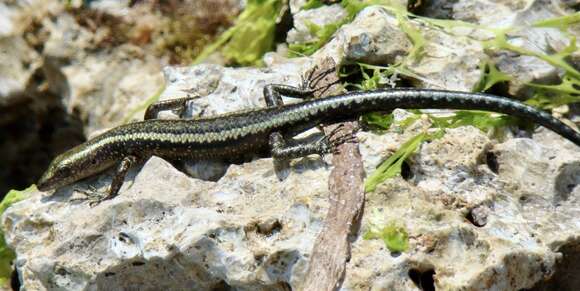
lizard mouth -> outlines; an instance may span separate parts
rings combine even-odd
[[[51,179],[45,173],[39,180],[37,183],[37,189],[44,192],[45,191],[51,190],[53,188],[50,181]]]

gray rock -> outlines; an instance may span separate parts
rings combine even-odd
[[[18,253],[17,265],[25,286],[34,289],[116,289],[138,284],[143,288],[206,288],[228,286],[241,290],[275,288],[287,284],[296,289],[304,277],[311,249],[328,205],[327,179],[330,168],[316,157],[294,160],[286,178],[282,181],[277,178],[270,159],[260,159],[244,164],[230,166],[225,175],[215,183],[187,177],[162,159],[152,158],[140,169],[134,169],[118,197],[92,208],[85,203],[68,200],[83,197],[73,188],[97,185],[102,191],[109,184],[110,175],[93,178],[76,186],[66,187],[49,196],[38,193],[10,208],[2,218],[7,241]],[[580,162],[579,152],[529,152],[518,144],[542,148],[532,140],[516,139],[494,147],[500,170],[495,175],[481,158],[492,145],[487,137],[472,127],[451,129],[443,138],[424,145],[411,162],[412,178],[408,181],[398,178],[389,180],[368,196],[363,221],[363,233],[369,225],[384,225],[390,221],[400,221],[410,234],[410,249],[398,256],[390,255],[381,240],[355,240],[344,287],[349,290],[365,288],[410,288],[414,285],[408,273],[435,271],[435,285],[441,289],[485,288],[481,281],[499,290],[527,288],[555,273],[561,256],[557,250],[575,243],[580,226],[565,223],[578,216],[578,187],[557,203],[533,203],[534,199],[554,201],[559,188],[520,186],[535,180],[533,175],[517,175],[537,165],[536,158],[546,167],[560,170],[542,178],[552,185],[576,179]],[[376,156],[385,156],[427,125],[420,120],[405,133],[390,132],[385,135],[359,133],[366,168],[371,170],[377,165]],[[521,200],[527,188],[540,198]],[[371,153],[377,144],[383,146],[380,154]],[[174,280],[162,280],[170,274]],[[509,170],[518,166],[524,170]]]
[[[184,97],[199,96],[194,102],[189,102],[185,117],[210,116],[230,112],[266,106],[262,91],[264,86],[268,84],[282,84],[300,86],[301,82],[300,76],[308,69],[309,61],[305,59],[295,59],[279,65],[273,61],[267,69],[247,68],[232,69],[210,64],[204,64],[193,67],[167,67],[164,71],[167,82],[166,87],[160,98],[162,100]],[[295,102],[298,100],[291,98],[284,98],[285,102]]]
[[[372,64],[383,64],[394,63],[402,56],[406,55],[409,51],[411,47],[411,43],[406,34],[402,32],[398,25],[398,21],[395,16],[383,9],[373,8],[369,8],[362,11],[351,24],[344,26],[337,37],[337,41],[342,43],[346,61],[350,61],[354,62],[359,61]]]
[[[499,174],[514,181],[518,181],[520,190],[524,193],[520,199],[527,199],[533,197],[546,201],[545,207],[556,206],[569,199],[574,199],[578,198],[580,179],[580,151],[576,150],[567,150],[562,147],[556,148],[543,146],[528,139],[512,139],[494,148],[493,151],[497,157]]]
[[[314,41],[318,38],[311,33],[309,27],[312,24],[322,27],[326,25],[339,22],[347,16],[346,12],[339,3],[332,5],[324,6],[314,9],[304,10],[300,10],[293,15],[294,27],[288,32],[287,43],[302,43]]]
[[[8,37],[0,37],[0,104],[5,106],[19,99],[26,97],[24,93],[26,91],[28,83],[36,69],[40,67],[40,60],[38,54],[31,48],[27,45],[23,38],[16,36],[10,36]]]
[[[430,88],[443,88],[466,91],[471,91],[482,77],[481,72],[478,65],[488,58],[484,53],[481,43],[466,36],[455,36],[441,30],[425,26],[415,20],[411,20],[407,23],[419,31],[427,40],[424,50],[425,52],[419,60],[406,62],[405,66],[413,75],[404,76],[419,87]],[[399,26],[399,22],[394,15],[381,7],[372,6],[362,10],[352,23],[344,26],[336,32],[336,37],[314,55],[315,58],[331,57],[339,62],[363,61],[372,64],[385,65],[397,62],[407,55],[411,48],[411,42],[408,37]]]
[[[5,215],[6,229],[19,230],[24,220],[33,219],[39,223],[30,230],[36,234],[32,237],[8,236],[20,255],[17,263],[25,286],[29,289],[41,290],[68,289],[125,289],[138,284],[139,288],[204,289],[223,284],[248,290],[286,282],[295,286],[305,271],[308,253],[315,237],[321,226],[320,221],[326,204],[326,167],[320,162],[305,160],[295,163],[291,175],[284,181],[279,181],[271,168],[271,160],[266,159],[238,166],[232,166],[218,184],[189,178],[161,159],[152,157],[134,177],[132,185],[126,182],[123,195],[111,202],[89,209],[87,205],[66,201],[73,193],[71,187],[61,190],[53,198],[35,194],[32,199],[10,208],[15,211]],[[44,256],[27,257],[25,249],[40,242],[44,247]],[[72,257],[71,248],[82,255]],[[311,183],[300,183],[307,178]],[[169,275],[175,280],[166,280]]]
[[[518,28],[514,31],[509,33],[508,41],[509,43],[540,54],[551,54],[555,51],[559,51],[569,44],[569,36],[555,28],[533,27],[534,22],[563,16],[567,14],[560,6],[560,1],[532,0],[516,1],[477,1],[459,1],[453,5],[453,18],[478,24],[492,28]],[[562,72],[548,63],[534,57],[524,56],[513,53],[502,52],[491,56],[493,60],[501,71],[509,74],[514,79],[509,82],[508,92],[512,95],[524,97],[531,97],[525,83],[554,83]],[[487,13],[479,13],[484,10]]]
[[[314,242],[328,207],[328,177],[331,167],[326,160],[313,156],[294,160],[281,176],[274,168],[272,159],[255,157],[247,162],[228,166],[214,161],[212,165],[189,162],[183,171],[207,180],[187,176],[167,162],[155,157],[130,172],[118,197],[91,208],[84,202],[75,200],[84,196],[74,188],[96,187],[104,191],[111,181],[110,172],[58,190],[54,193],[33,193],[30,198],[10,207],[1,218],[7,243],[16,250],[18,274],[27,290],[204,289],[264,290],[298,288],[304,280]],[[367,196],[361,232],[395,222],[409,233],[409,248],[401,253],[391,253],[381,239],[355,238],[342,290],[409,290],[417,287],[417,279],[433,280],[433,287],[445,290],[516,290],[534,287],[548,279],[571,283],[563,270],[567,257],[577,255],[580,209],[579,188],[580,155],[577,148],[541,130],[530,139],[510,139],[498,144],[473,126],[448,129],[443,137],[424,144],[408,162],[410,175],[387,180]],[[194,118],[265,106],[261,90],[268,83],[299,85],[301,75],[327,56],[341,64],[356,60],[378,63],[396,61],[408,53],[411,43],[398,26],[392,14],[379,7],[368,7],[350,24],[337,31],[335,38],[312,57],[287,59],[274,53],[265,55],[265,68],[227,68],[209,64],[187,67],[165,67],[166,86],[160,100],[199,95],[187,105],[183,118]],[[89,54],[80,62],[53,64],[71,83],[67,104],[110,104],[110,112],[103,109],[85,113],[94,121],[89,131],[114,123],[127,108],[133,108],[135,95],[156,90],[159,63],[133,58],[140,50],[124,45],[113,54],[115,62]],[[412,19],[409,24],[421,31],[427,40],[426,53],[421,59],[407,65],[416,75],[409,78],[420,86],[465,90],[470,90],[481,76],[477,64],[488,58],[479,43],[462,32],[445,32]],[[366,132],[357,132],[365,169],[369,174],[405,142],[431,125],[427,118],[421,118],[405,130],[395,126],[382,135]],[[49,50],[55,60],[81,55],[58,41],[83,38],[84,32],[70,25],[76,33],[52,33]],[[397,109],[395,116],[398,122],[410,113]],[[176,113],[166,112],[163,118],[177,118]],[[520,63],[517,70],[526,70],[529,63]],[[53,25],[56,32],[62,30],[57,20]],[[110,84],[104,89],[97,87],[98,83]],[[300,0],[291,2],[298,8]]]

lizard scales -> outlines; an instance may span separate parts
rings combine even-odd
[[[321,123],[337,122],[352,118],[366,112],[391,110],[396,108],[411,109],[464,109],[492,111],[512,115],[533,121],[553,131],[580,146],[580,134],[549,114],[517,101],[488,94],[424,89],[400,88],[398,89],[356,92],[316,99],[285,105],[280,102],[268,102],[270,107],[206,118],[187,120],[168,120],[152,119],[120,126],[112,129],[72,149],[56,158],[38,184],[39,190],[47,190],[63,186],[103,171],[128,156],[144,159],[154,155],[164,158],[178,158],[199,159],[236,157],[244,153],[257,151],[265,148],[273,142],[268,138],[272,133],[291,132],[297,133]],[[297,151],[288,157],[316,153],[311,150]]]

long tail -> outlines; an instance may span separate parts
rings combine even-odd
[[[551,130],[580,146],[580,133],[549,114],[526,104],[507,98],[488,94],[438,90],[406,88],[397,88],[397,89],[368,92],[356,92],[310,101],[313,116],[317,112],[332,112],[339,115],[349,112],[364,112],[386,110],[391,110],[396,108],[409,109],[454,109],[481,110],[502,113],[530,120]]]

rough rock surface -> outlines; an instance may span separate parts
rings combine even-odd
[[[319,27],[338,22],[345,18],[347,15],[342,6],[338,4],[333,4],[335,5],[324,6],[314,9],[297,11],[293,16],[294,26],[288,33],[287,40],[288,43],[302,43],[316,40],[314,36],[311,33],[309,27],[313,24]]]
[[[328,159],[310,157],[294,160],[283,176],[275,171],[270,158],[257,158],[240,164],[203,166],[193,163],[186,165],[184,171],[207,180],[187,176],[167,161],[153,157],[143,165],[132,170],[118,197],[90,208],[76,188],[96,187],[103,190],[110,184],[111,172],[50,193],[33,193],[31,198],[10,207],[1,219],[8,244],[16,250],[18,275],[28,290],[160,290],[206,289],[265,290],[299,290],[308,267],[312,248],[328,206]],[[407,175],[388,180],[367,196],[360,235],[353,239],[351,259],[348,263],[342,290],[408,290],[436,288],[442,290],[517,290],[526,288],[573,290],[580,288],[572,270],[577,270],[580,253],[580,149],[543,130],[528,138],[509,139],[503,142],[492,139],[474,127],[449,128],[443,137],[424,144],[408,163]],[[188,105],[182,117],[208,116],[233,111],[264,106],[261,90],[268,83],[299,84],[301,75],[320,59],[330,56],[340,63],[356,60],[393,61],[409,53],[410,42],[400,30],[392,14],[380,8],[373,7],[363,10],[353,23],[340,28],[334,39],[312,57],[289,60],[276,54],[266,55],[266,68],[227,68],[207,64],[190,67],[168,67],[164,70],[166,87],[160,99],[200,95]],[[419,86],[470,90],[480,77],[475,64],[487,57],[481,47],[467,38],[455,37],[421,23],[411,22],[433,43],[424,59],[408,65],[421,77],[415,80]],[[404,130],[395,126],[383,134],[358,132],[365,170],[370,173],[405,141],[429,127],[429,119],[422,118]],[[362,239],[370,225],[385,225],[391,222],[402,225],[409,235],[409,249],[400,253],[391,253],[380,239]],[[380,31],[393,31],[397,43],[387,42]],[[410,113],[397,109],[395,119],[402,120]],[[164,118],[176,118],[175,114],[166,111]],[[450,49],[461,46],[459,53]]]
[[[554,51],[560,51],[569,44],[570,37],[556,28],[548,27],[532,27],[534,23],[542,20],[564,16],[574,12],[570,4],[565,1],[535,0],[501,1],[473,0],[445,1],[434,1],[429,8],[424,10],[427,16],[460,20],[490,28],[501,29],[509,27],[516,29],[509,32],[508,42],[513,45],[520,46],[535,53],[550,54]],[[530,82],[541,83],[553,83],[561,72],[546,62],[530,56],[522,56],[512,53],[502,52],[492,56],[493,61],[501,71],[514,77],[509,82],[508,90],[511,95],[529,97],[529,91],[525,89],[525,84]],[[470,37],[481,37],[480,31]],[[574,53],[572,58],[577,59],[578,53]]]
[[[200,37],[207,41],[240,12],[242,1],[232,0],[141,1],[71,1],[49,0],[17,0],[0,2],[0,110],[2,114],[0,121],[0,165],[0,196],[13,188],[21,189],[38,179],[52,157],[81,142],[96,132],[125,122],[141,119],[145,104],[159,93],[164,85],[162,67],[171,63],[191,62],[191,55],[187,55],[192,46],[201,46]],[[63,140],[61,136],[71,132],[71,137]]]
[[[31,289],[128,288],[134,284],[144,287],[164,287],[172,290],[189,287],[205,289],[218,286],[229,286],[244,290],[286,286],[299,287],[307,265],[309,253],[327,206],[327,178],[330,166],[316,158],[306,158],[295,161],[286,180],[279,181],[272,167],[272,159],[262,159],[239,165],[232,165],[218,182],[209,182],[187,177],[162,159],[152,158],[141,169],[133,171],[119,197],[91,209],[86,203],[68,201],[80,194],[67,187],[48,197],[38,193],[28,200],[12,206],[2,220],[8,241],[19,254],[17,265],[25,285]],[[343,288],[358,290],[370,287],[403,290],[415,286],[408,272],[427,273],[433,269],[436,288],[446,289],[464,288],[509,290],[527,288],[557,273],[562,248],[572,248],[576,245],[580,224],[574,222],[580,214],[577,181],[580,156],[578,151],[551,151],[529,139],[518,139],[495,145],[484,135],[473,128],[464,127],[451,130],[441,139],[424,145],[410,166],[414,177],[406,181],[400,178],[390,180],[368,197],[363,224],[397,221],[404,223],[411,239],[409,251],[396,255],[390,254],[381,240],[356,239]],[[366,167],[374,167],[372,150],[386,152],[413,131],[403,134],[392,132],[382,135],[359,133]],[[539,158],[541,166],[553,168],[553,173],[543,179],[555,186],[538,188],[513,175],[537,170]],[[105,188],[111,178],[107,175],[81,183],[75,187],[94,185]],[[484,158],[489,150],[496,154],[498,174],[492,173]],[[569,193],[563,197],[560,193],[562,184]],[[538,152],[528,156],[530,146]]]
[[[405,67],[413,74],[407,78],[419,87],[430,88],[443,88],[466,91],[471,91],[478,83],[481,78],[481,72],[478,65],[488,58],[484,53],[481,43],[463,35],[451,35],[439,29],[434,29],[420,22],[411,20],[407,23],[415,29],[420,30],[427,41],[424,49],[425,53],[420,59],[407,62]],[[333,57],[345,63],[352,62],[363,62],[380,65],[396,63],[410,53],[412,45],[411,41],[400,26],[400,22],[392,12],[376,7],[370,7],[360,12],[352,23],[344,26],[336,32],[336,37],[314,55],[317,58]]]

